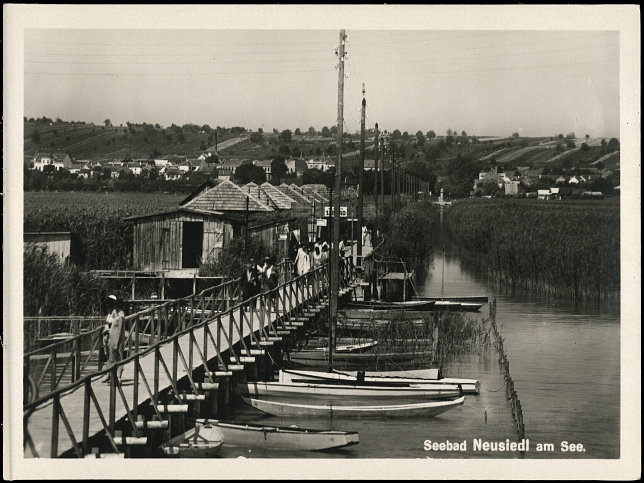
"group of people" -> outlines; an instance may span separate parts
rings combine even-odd
[[[330,247],[327,242],[317,238],[316,242],[312,243],[300,243],[294,261],[294,267],[296,275],[301,275],[317,268],[327,263],[330,253]],[[340,257],[344,257],[345,241],[341,240],[339,245],[340,251],[339,250]]]
[[[245,264],[244,270],[241,276],[240,284],[244,301],[263,292],[270,291],[278,286],[279,282],[279,273],[275,263],[274,257],[265,257],[263,264],[257,264],[253,259]]]

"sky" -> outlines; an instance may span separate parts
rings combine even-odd
[[[169,124],[190,124],[272,130],[320,128],[337,123],[339,29],[95,29],[64,29],[26,28],[24,36],[24,116],[56,118],[102,123],[107,117],[116,125],[127,122]],[[367,105],[366,126],[371,129],[378,122],[380,129],[443,134],[449,129],[479,136],[504,136],[515,132],[527,136],[550,136],[572,132],[581,137],[619,137],[619,32],[614,30],[517,30],[347,29],[343,112],[346,131],[359,131],[363,83]]]

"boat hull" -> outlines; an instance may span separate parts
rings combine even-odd
[[[411,371],[395,371],[379,373],[369,371],[365,373],[363,382],[357,383],[357,372],[330,372],[295,370],[279,370],[279,382],[311,383],[317,381],[328,381],[332,383],[343,383],[373,385],[388,385],[395,386],[410,385],[426,387],[446,387],[460,386],[464,394],[479,394],[480,384],[478,380],[470,379],[446,378],[437,378],[438,369]],[[413,375],[414,371],[423,374],[435,377],[418,377]]]
[[[171,439],[160,447],[163,452],[169,456],[187,458],[210,458],[215,456],[220,452],[224,439],[223,432],[218,428],[211,425],[200,425],[193,428],[178,436]]]
[[[358,432],[354,431],[350,432],[340,431],[308,429],[304,428],[266,426],[250,424],[235,424],[201,419],[197,419],[196,424],[201,425],[211,423],[222,431],[226,446],[260,447],[277,450],[296,450],[319,451],[341,448],[359,443]]]
[[[236,385],[236,394],[242,396],[288,402],[298,399],[308,402],[313,401],[318,404],[338,405],[371,403],[374,404],[384,404],[393,400],[399,403],[416,403],[431,400],[453,398],[462,395],[457,385],[446,385],[439,387],[426,387],[422,385],[405,387],[342,385],[324,382],[323,384],[310,384],[267,382],[260,382],[244,383]]]
[[[397,302],[375,301],[352,301],[344,304],[344,307],[352,309],[381,310],[413,310],[420,311],[431,310],[436,301],[431,300],[413,300],[411,301]]]
[[[320,405],[288,403],[252,398],[244,398],[244,402],[259,410],[275,416],[288,417],[300,416],[309,417],[342,418],[379,417],[433,417],[463,404],[464,396],[455,399],[409,404],[356,406],[352,405],[336,405],[324,404]]]
[[[434,306],[434,310],[444,310],[467,311],[479,311],[484,304],[483,303],[467,302],[458,302],[446,300],[441,301],[436,301]]]
[[[421,359],[428,359],[432,357],[433,352],[429,350],[424,351],[404,352],[375,352],[353,353],[334,353],[333,357],[334,363],[367,363],[379,361],[398,362],[403,362]],[[328,366],[328,351],[306,350],[290,353],[290,361],[303,366]]]
[[[439,300],[458,302],[477,302],[488,303],[488,296],[487,295],[483,296],[455,296],[445,297],[441,298],[440,296],[432,297],[428,297],[414,296],[413,299],[415,301],[441,301]]]

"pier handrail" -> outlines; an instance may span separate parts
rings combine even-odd
[[[58,457],[58,424],[62,420],[72,445],[71,449],[80,457],[88,453],[89,447],[90,405],[92,401],[101,419],[101,424],[113,449],[118,452],[113,436],[116,422],[116,400],[118,391],[134,435],[138,437],[137,421],[139,381],[143,381],[151,406],[158,416],[160,400],[172,393],[172,398],[180,400],[179,381],[185,377],[195,395],[203,393],[191,376],[195,363],[208,369],[213,363],[223,371],[241,362],[243,357],[253,357],[251,346],[258,346],[276,336],[278,327],[294,328],[292,320],[329,295],[328,264],[316,269],[283,282],[272,290],[261,293],[246,300],[228,304],[224,311],[211,313],[203,317],[174,317],[177,324],[173,331],[162,330],[157,326],[159,337],[150,339],[147,345],[143,344],[140,323],[142,314],[151,314],[151,322],[155,313],[164,313],[170,307],[175,307],[174,314],[187,307],[194,308],[194,298],[204,301],[215,293],[214,288],[180,299],[184,304],[179,306],[175,300],[125,317],[130,350],[125,358],[110,367],[83,374],[79,373],[70,384],[61,385],[62,374],[50,392],[24,404],[24,448],[29,447],[35,456],[39,456],[28,428],[29,417],[44,404],[52,402],[50,457]],[[66,394],[77,390],[84,386],[83,434],[81,443],[77,441],[59,399]],[[104,417],[92,386],[96,379],[109,375],[111,379],[108,420]],[[129,402],[123,391],[118,371],[126,366],[133,366],[134,378],[133,396]],[[347,286],[355,275],[351,259],[342,262],[341,286]],[[80,339],[88,334],[79,334],[71,338],[44,348],[50,351],[55,347],[71,343],[77,355],[80,345]],[[154,353],[155,373],[146,375],[139,359]],[[170,387],[159,388],[161,365],[170,382]],[[189,347],[187,357],[179,344],[179,337],[189,336]],[[160,352],[172,343],[172,358]],[[198,341],[194,332],[203,328],[203,340]],[[232,289],[234,280],[221,285]],[[186,374],[178,372],[179,364],[183,365]],[[33,357],[39,351],[31,351],[25,358]],[[222,357],[227,350],[229,354],[228,363]],[[172,365],[170,370],[165,359],[172,359]],[[98,328],[88,333],[97,334],[103,330]],[[206,377],[213,383],[210,373],[206,371]],[[153,382],[151,388],[147,381]]]

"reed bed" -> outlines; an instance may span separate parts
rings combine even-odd
[[[104,280],[70,265],[62,265],[58,255],[48,252],[46,247],[31,244],[27,244],[24,249],[23,262],[23,285],[24,289],[23,308],[24,316],[66,316],[70,314],[79,315],[99,315],[104,313],[104,304],[108,294],[108,287]]]
[[[505,287],[523,289],[533,292],[584,300],[595,299],[610,302],[618,302],[620,289],[620,220],[619,203],[608,200],[587,202],[493,199],[460,201],[450,207],[447,222],[463,262],[475,269],[487,271],[491,279]]]
[[[133,240],[133,222],[123,220],[128,217],[156,212],[176,206],[182,197],[159,194],[152,195],[139,193],[123,194],[73,193],[25,193],[24,214],[24,232],[39,231],[70,231],[78,234],[80,246],[80,250],[83,255],[82,269],[131,269]]]

